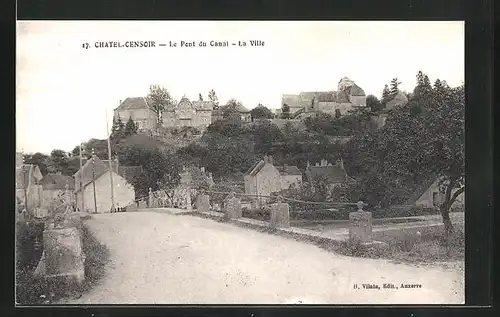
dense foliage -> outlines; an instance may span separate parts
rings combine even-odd
[[[386,125],[381,129],[374,132],[368,132],[354,137],[344,148],[343,155],[349,163],[348,172],[358,180],[356,190],[373,203],[383,205],[402,203],[417,189],[418,185],[439,177],[442,181],[442,188],[446,200],[439,206],[447,232],[451,232],[453,228],[449,218],[450,207],[459,194],[464,191],[464,130],[465,98],[463,86],[452,88],[437,79],[433,88],[430,84],[427,76],[420,72],[417,76],[417,84],[412,98],[407,105],[395,109],[389,113]]]
[[[252,119],[272,119],[274,116],[273,112],[269,109],[261,104],[259,104],[259,105],[251,110],[251,115]]]

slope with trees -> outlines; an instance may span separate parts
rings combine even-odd
[[[403,203],[415,189],[427,179],[435,177],[441,179],[441,186],[445,199],[439,207],[447,233],[454,231],[449,216],[451,205],[464,190],[464,124],[465,102],[464,86],[450,87],[438,80],[433,88],[426,75],[419,71],[413,96],[407,105],[396,109],[389,114],[386,125],[378,131],[357,136],[349,142],[343,152],[343,156],[350,162],[348,169],[349,174],[358,178],[356,194],[370,196],[371,203],[384,205]]]

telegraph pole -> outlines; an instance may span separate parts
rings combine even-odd
[[[92,178],[93,186],[94,204],[94,213],[97,213],[97,208],[96,195],[95,178],[95,162],[94,157],[95,155],[94,148],[92,148]]]
[[[80,188],[82,195],[81,194],[82,200],[81,198],[82,202],[81,201],[82,210],[80,211],[84,212],[85,211],[84,204],[84,197],[83,178],[83,164],[82,149],[82,145],[81,142],[79,147],[80,163],[80,175],[79,180],[80,184]]]
[[[27,212],[28,210],[28,206],[27,193],[26,174],[25,163],[24,152],[21,152],[22,156],[22,166],[21,164],[23,179],[24,198],[25,205],[24,207]],[[29,180],[28,181],[29,183]]]
[[[111,212],[115,212],[114,194],[113,177],[112,160],[111,153],[111,149],[110,138],[108,121],[107,114],[107,110],[106,112],[106,123],[107,135],[108,155],[110,174],[110,186],[111,192],[110,190],[111,196]]]

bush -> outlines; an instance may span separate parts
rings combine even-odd
[[[439,214],[439,210],[435,208],[430,208],[421,206],[405,207],[393,206],[389,208],[373,210],[372,214],[373,218],[385,218],[406,217],[421,216]]]
[[[249,218],[264,221],[269,221],[270,219],[270,210],[269,206],[261,206],[263,207],[253,209],[243,208],[242,211],[242,216],[246,218]]]

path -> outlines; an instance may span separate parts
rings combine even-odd
[[[464,298],[463,273],[438,267],[418,267],[390,263],[384,260],[364,259],[342,256],[325,251],[313,245],[228,224],[186,215],[179,216],[152,212],[138,212],[95,215],[86,223],[100,241],[108,246],[111,260],[106,269],[106,276],[88,293],[76,300],[65,302],[69,304],[280,304],[299,301],[314,304],[391,304],[402,303],[445,304],[462,303]],[[375,283],[381,287],[385,283],[402,284],[422,284],[422,289],[379,290],[353,289],[355,283],[361,288],[363,283]]]

